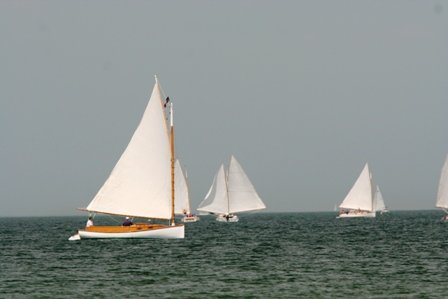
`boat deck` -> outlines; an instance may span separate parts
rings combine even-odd
[[[87,227],[81,230],[83,230],[89,232],[113,233],[119,233],[134,232],[150,230],[154,230],[166,228],[172,227],[171,226],[160,224],[154,224],[138,223],[130,226],[95,226]]]

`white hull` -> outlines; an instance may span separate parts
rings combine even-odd
[[[161,228],[156,229],[139,231],[129,232],[96,232],[92,231],[80,230],[78,232],[80,239],[95,238],[150,238],[173,239],[184,239],[184,225],[177,225],[175,226],[169,226]]]
[[[76,241],[81,239],[80,235],[79,234],[79,233],[76,234],[68,238],[70,239],[67,240],[72,241]]]
[[[372,212],[360,211],[352,210],[347,213],[343,213],[339,214],[337,218],[372,218],[376,217],[376,212]]]
[[[441,222],[448,222],[448,212],[444,209],[443,209],[445,212],[444,216],[441,218]]]
[[[226,215],[218,215],[216,219],[216,221],[221,222],[238,222],[239,220],[238,216],[236,215],[229,215],[227,218]]]
[[[199,220],[199,217],[195,215],[196,216],[185,216],[182,218],[182,222],[186,223],[191,222],[195,222]]]

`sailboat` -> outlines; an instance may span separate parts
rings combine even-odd
[[[88,238],[184,238],[184,225],[175,223],[175,170],[173,106],[169,99],[164,97],[157,78],[148,104],[142,118],[127,147],[116,164],[108,178],[88,206],[84,210],[92,214],[98,213],[112,215],[125,216],[131,218],[157,219],[168,220],[168,224],[138,223],[127,226],[98,226],[94,225],[81,229],[68,240],[74,240]],[[167,110],[169,110],[169,124],[167,122]]]
[[[213,182],[207,194],[196,210],[213,214],[217,214],[216,220],[222,222],[238,222],[239,218],[235,213],[247,212],[265,209],[266,207],[262,200],[257,193],[254,187],[239,163],[232,154],[227,172],[222,163],[214,178]]]
[[[375,204],[375,193],[373,189],[372,178],[369,168],[368,163],[366,163],[361,173],[349,192],[343,201],[339,206],[340,209],[338,218],[361,217],[376,217]]]
[[[199,217],[191,213],[191,209],[189,191],[188,185],[187,176],[183,171],[179,160],[176,160],[175,167],[175,179],[176,177],[175,186],[175,195],[176,193],[175,200],[176,200],[175,205],[175,215],[183,215],[182,222],[195,222],[199,220]]]
[[[390,212],[389,211],[385,205],[385,203],[382,194],[378,185],[376,186],[375,195],[375,210],[376,212],[380,212],[382,214],[388,212]]]
[[[442,169],[439,183],[437,196],[436,207],[442,209],[445,213],[442,219],[442,221],[448,222],[448,154]]]

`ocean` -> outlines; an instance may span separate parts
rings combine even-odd
[[[199,222],[186,224],[186,235],[184,240],[138,239],[115,239],[68,241],[68,237],[85,224],[87,217],[0,218],[0,298],[375,298],[448,298],[448,223],[441,223],[442,211],[393,211],[373,219],[335,219],[336,213],[259,213],[240,215],[239,223],[219,223],[211,216],[202,216]],[[96,223],[110,220],[98,217]]]

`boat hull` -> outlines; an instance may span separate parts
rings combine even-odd
[[[136,224],[129,226],[94,226],[77,231],[81,239],[96,238],[151,238],[174,239],[184,239],[184,225],[179,225],[172,226],[153,224]]]
[[[191,222],[195,222],[199,220],[199,217],[195,215],[196,216],[185,216],[182,218],[182,222],[186,223]]]
[[[228,215],[228,216],[221,214],[216,217],[216,221],[221,222],[238,222],[239,220],[238,216],[236,215]]]
[[[343,213],[339,214],[337,218],[375,218],[376,216],[376,212],[358,211],[351,211],[347,213]]]
[[[445,209],[443,210],[446,212],[441,219],[441,222],[448,222],[448,212],[445,211]]]

